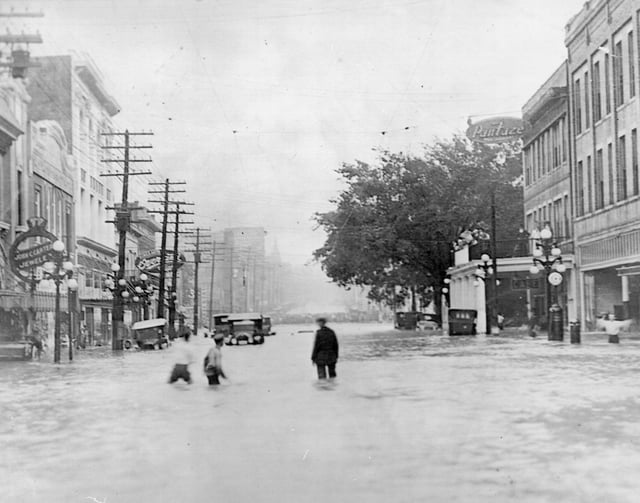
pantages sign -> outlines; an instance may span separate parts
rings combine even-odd
[[[524,132],[524,124],[521,119],[510,117],[496,117],[483,120],[473,123],[471,119],[468,120],[468,128],[465,135],[472,141],[481,143],[497,145],[517,141],[521,138]]]
[[[10,248],[9,255],[9,260],[12,271],[18,278],[26,282],[30,280],[36,268],[40,267],[46,262],[50,260],[53,249],[53,243],[57,240],[56,236],[46,229],[47,223],[46,219],[39,217],[35,217],[27,220],[28,230],[17,237]]]
[[[140,272],[155,276],[160,276],[161,262],[162,255],[160,251],[153,251],[145,255],[137,257],[135,264]],[[172,268],[173,260],[173,252],[168,250],[167,250],[166,254],[165,267],[168,269]],[[178,268],[182,266],[186,263],[186,258],[181,252],[178,256],[178,260],[176,266]]]

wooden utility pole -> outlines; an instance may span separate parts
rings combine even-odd
[[[149,211],[151,213],[162,215],[161,247],[160,254],[160,271],[158,280],[159,288],[157,306],[157,318],[164,318],[166,283],[166,261],[168,252],[167,247],[169,217],[171,212],[169,206],[176,204],[190,204],[183,201],[170,200],[172,194],[187,192],[183,189],[172,187],[176,186],[185,185],[185,181],[172,181],[167,177],[163,182],[151,182],[149,185],[156,187],[160,186],[161,190],[150,190],[148,194],[162,194],[162,200],[148,200],[149,203],[161,204],[162,209]]]
[[[217,242],[213,241],[211,256],[211,267],[210,280],[209,301],[209,306],[208,304],[209,311],[209,315],[208,326],[210,333],[213,329],[213,306],[214,284],[215,263],[216,257],[216,243]]]
[[[193,222],[180,222],[180,215],[193,215],[193,212],[185,211],[181,210],[180,206],[184,204],[194,204],[192,203],[177,203],[174,212],[174,241],[172,255],[171,281],[169,303],[169,333],[174,339],[176,335],[175,325],[176,317],[178,268],[183,264],[180,262],[179,245],[179,234],[191,234],[191,231],[180,231],[180,225],[193,224]]]
[[[151,159],[139,159],[131,158],[130,149],[150,149],[152,145],[131,145],[131,136],[148,136],[154,134],[150,132],[131,132],[127,130],[123,132],[103,133],[102,136],[114,136],[123,137],[124,145],[104,145],[102,149],[118,149],[123,151],[123,159],[103,159],[102,162],[109,163],[122,163],[123,172],[109,172],[99,175],[105,177],[122,177],[122,194],[120,206],[109,208],[115,210],[115,220],[108,221],[115,224],[119,235],[118,250],[118,267],[113,269],[114,277],[116,286],[113,295],[112,320],[112,350],[123,350],[123,341],[120,336],[124,319],[124,305],[122,295],[123,287],[120,283],[125,277],[126,236],[131,224],[131,210],[136,208],[129,207],[128,197],[129,189],[129,177],[136,175],[149,175],[152,171],[142,171],[134,172],[130,171],[130,163],[151,162]]]
[[[187,251],[193,254],[194,272],[194,307],[193,316],[194,334],[197,334],[200,322],[199,318],[200,310],[199,271],[199,265],[206,262],[202,260],[203,253],[210,252],[210,249],[203,249],[203,246],[210,246],[212,245],[211,241],[204,241],[203,231],[206,232],[211,230],[198,227],[195,230],[195,242],[189,243],[195,247]]]

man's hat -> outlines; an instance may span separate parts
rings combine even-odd
[[[223,341],[224,339],[224,335],[222,334],[216,334],[214,337],[214,341],[217,342]]]
[[[316,320],[317,323],[322,323],[326,324],[327,320],[325,317],[318,317]]]

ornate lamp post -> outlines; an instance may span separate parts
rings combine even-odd
[[[563,311],[558,302],[558,295],[557,290],[563,280],[562,274],[566,271],[566,267],[562,261],[562,252],[553,238],[553,232],[547,223],[541,231],[534,231],[531,236],[534,241],[533,260],[533,264],[530,269],[530,273],[533,275],[539,274],[543,270],[545,274],[545,288],[547,315],[548,340],[553,341],[563,341]]]
[[[61,309],[60,305],[61,295],[61,285],[66,281],[69,290],[74,291],[78,289],[78,283],[73,277],[74,264],[68,260],[68,258],[65,253],[65,246],[62,241],[56,240],[52,245],[51,261],[45,262],[43,266],[44,271],[42,279],[51,280],[55,283],[55,317],[54,340],[54,363],[60,363],[61,341]],[[70,333],[69,338],[69,359],[73,360],[73,341]]]
[[[148,317],[148,306],[150,305],[154,290],[153,286],[150,282],[147,274],[143,273],[137,278],[133,278],[129,280],[126,279],[119,274],[120,270],[120,266],[115,262],[111,267],[113,274],[107,276],[104,282],[104,287],[109,290],[120,305],[124,309],[125,304],[130,304],[136,306],[142,306],[145,319]]]
[[[483,282],[485,297],[485,306],[486,331],[487,336],[491,334],[491,308],[489,300],[488,284],[490,276],[492,276],[494,272],[493,262],[490,256],[486,253],[481,255],[481,263],[477,265],[475,286],[479,286],[479,281]]]

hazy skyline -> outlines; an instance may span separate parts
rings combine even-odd
[[[340,186],[334,171],[343,162],[373,158],[372,147],[415,152],[434,137],[446,137],[465,129],[467,117],[498,114],[519,115],[521,106],[564,59],[564,24],[582,7],[583,1],[466,0],[326,1],[88,0],[15,1],[14,7],[45,11],[44,19],[20,21],[26,28],[39,28],[45,43],[31,48],[34,55],[59,54],[74,50],[89,53],[106,78],[110,91],[123,107],[115,122],[122,128],[154,130],[154,168],[158,175],[187,180],[188,198],[196,203],[197,222],[218,229],[228,226],[264,226],[269,233],[271,245],[276,239],[283,259],[304,264],[325,238],[321,231],[312,232],[312,213],[328,209]]]

